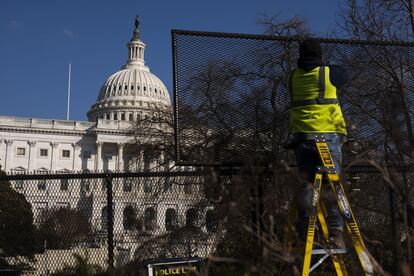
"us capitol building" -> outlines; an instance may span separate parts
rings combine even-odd
[[[121,70],[113,74],[106,80],[98,94],[97,101],[91,107],[87,114],[89,121],[72,121],[0,116],[0,164],[5,172],[19,172],[23,171],[36,172],[44,172],[49,171],[58,172],[81,171],[124,170],[129,157],[125,150],[125,144],[131,140],[128,131],[131,127],[131,122],[148,117],[152,118],[158,116],[157,111],[172,109],[168,91],[162,81],[149,70],[145,63],[144,54],[146,45],[140,38],[139,21],[137,20],[132,39],[128,44],[128,60]]]
[[[128,44],[128,58],[126,63],[121,69],[110,76],[101,87],[96,101],[87,113],[88,121],[74,121],[0,116],[0,164],[5,173],[18,173],[27,172],[44,173],[51,172],[68,173],[78,171],[126,171],[133,158],[140,158],[133,163],[138,165],[133,169],[150,170],[164,157],[160,156],[155,160],[147,157],[151,146],[147,147],[144,143],[155,143],[145,136],[146,130],[142,130],[142,147],[139,154],[127,150],[132,140],[130,129],[133,123],[148,118],[157,118],[172,110],[168,91],[163,83],[145,64],[144,56],[146,45],[140,38],[139,20],[137,17],[133,34]],[[169,195],[164,195],[162,200],[149,197],[145,194],[151,191],[151,187],[126,186],[122,185],[114,186],[114,230],[117,245],[121,245],[127,229],[123,221],[126,209],[132,207],[138,216],[147,217],[153,220],[154,228],[161,234],[167,232],[166,217],[175,218],[185,223],[187,213],[194,213],[191,207],[195,203],[188,199],[188,194],[192,193],[191,198],[196,198],[197,191],[189,191],[185,185],[176,185],[177,191]],[[31,187],[17,181],[13,184],[15,189],[24,194],[33,207],[35,222],[44,210],[52,208],[77,208],[80,200],[87,200],[91,205],[90,224],[97,230],[104,230],[106,222],[106,193],[103,186],[92,186],[82,191],[77,183],[68,183],[62,180],[59,185],[49,185],[40,181]],[[132,258],[134,249],[124,245],[123,250],[127,250]],[[168,162],[165,168],[171,168],[174,163]]]

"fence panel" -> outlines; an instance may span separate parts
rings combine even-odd
[[[91,265],[95,265],[95,272],[128,268],[135,271],[147,261],[168,258],[205,257],[212,255],[232,258],[248,264],[253,261],[260,266],[261,273],[272,273],[283,276],[285,266],[293,263],[285,258],[281,242],[284,238],[289,203],[292,199],[292,191],[299,180],[295,170],[280,167],[270,170],[266,168],[218,168],[209,170],[165,172],[95,174],[37,175],[2,175],[0,179],[2,200],[13,208],[1,210],[12,210],[19,219],[9,223],[0,240],[2,249],[1,268],[10,268],[3,260],[25,272],[31,271],[39,274],[48,272],[54,273],[67,267],[75,267],[77,263],[76,255],[82,257]],[[404,222],[404,208],[413,208],[412,202],[407,202],[399,196],[398,190],[412,187],[412,171],[409,167],[391,168],[388,180],[378,170],[368,167],[354,167],[346,171],[345,181],[351,203],[370,251],[385,270],[395,275],[399,273],[399,262],[408,253],[409,226],[414,220],[413,212],[408,210],[408,222]],[[360,273],[357,265],[350,265],[349,270],[356,275]],[[352,255],[346,261],[355,264],[359,261]],[[321,270],[329,274],[332,268],[328,265]],[[273,253],[264,258],[264,251]]]
[[[91,265],[96,266],[96,272],[117,269],[133,261],[141,264],[145,261],[163,258],[205,257],[211,252],[215,237],[214,233],[216,224],[213,207],[206,198],[204,189],[206,174],[186,168],[182,171],[170,172],[74,174],[55,175],[51,174],[33,175],[1,175],[0,179],[2,191],[1,195],[17,198],[8,202],[14,204],[10,208],[16,209],[15,215],[25,216],[24,220],[13,228],[2,231],[1,247],[4,251],[0,258],[7,262],[0,264],[0,268],[13,266],[23,271],[33,271],[37,273],[54,273],[67,267],[76,267],[78,255]],[[12,220],[6,227],[14,227]]]
[[[172,30],[174,80],[176,155],[177,161],[182,164],[265,163],[283,160],[293,162],[291,152],[285,150],[283,146],[289,132],[289,94],[287,90],[287,75],[295,68],[298,55],[298,45],[301,38],[221,33],[214,33]],[[318,39],[321,43],[327,65],[342,65],[350,73],[350,81],[339,93],[339,99],[347,121],[351,150],[355,158],[367,158],[382,162],[394,164],[409,162],[410,158],[404,155],[412,148],[412,115],[414,106],[413,85],[413,43],[393,42],[375,42],[329,39]]]

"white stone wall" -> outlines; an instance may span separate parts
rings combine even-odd
[[[42,119],[10,117],[0,116],[0,164],[7,173],[30,172],[42,173],[53,172],[94,171],[110,170],[112,171],[123,170],[129,156],[124,153],[125,146],[129,138],[126,131],[131,125],[127,122],[120,122],[100,120],[96,123],[72,121],[46,120]],[[155,222],[156,226],[154,230],[158,233],[166,232],[165,225],[165,213],[168,208],[173,208],[177,215],[177,223],[184,226],[186,212],[197,200],[194,195],[200,191],[195,191],[193,186],[192,194],[186,195],[183,185],[176,185],[171,188],[171,192],[162,195],[162,200],[156,199],[145,193],[143,182],[138,185],[134,185],[130,192],[123,190],[123,183],[115,179],[113,183],[114,191],[114,230],[117,239],[121,238],[126,231],[123,226],[123,210],[129,205],[135,207],[137,218],[143,218],[146,209],[152,207],[156,212]],[[54,180],[53,184],[46,182],[45,189],[38,189],[39,181],[17,188],[28,200],[32,204],[35,220],[39,218],[42,211],[47,209],[66,206],[72,208],[77,208],[81,197],[81,181],[73,182],[69,181],[67,190],[62,190],[59,180]],[[102,219],[102,210],[106,205],[106,189],[101,188],[104,184],[102,180],[94,180],[86,196],[93,196],[91,223],[96,230],[103,230]],[[146,167],[152,169],[155,165],[155,161],[144,161],[145,149],[142,149],[142,155],[138,161],[140,170]],[[149,143],[154,144],[156,140],[143,137]],[[17,151],[24,148],[24,155],[19,155]],[[64,150],[69,153],[69,157],[63,155]],[[164,159],[161,155],[160,160]]]
[[[0,116],[0,164],[5,172],[22,171],[74,171],[85,170],[94,171],[109,170],[113,171],[123,168],[123,146],[128,139],[125,131],[131,126],[126,122],[112,122],[103,120],[96,123],[71,121],[48,120],[29,118],[31,119],[24,118]],[[17,155],[18,148],[25,151],[23,155]],[[46,157],[41,155],[41,150],[47,151]],[[63,151],[69,151],[69,157],[63,155]]]

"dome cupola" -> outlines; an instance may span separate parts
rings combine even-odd
[[[129,121],[147,116],[153,117],[156,110],[163,110],[170,109],[171,104],[168,91],[163,83],[158,77],[151,73],[149,68],[145,64],[144,54],[146,46],[140,36],[140,21],[138,15],[135,20],[135,27],[132,38],[127,45],[128,49],[128,56],[127,63],[117,72],[111,75],[105,82],[101,88],[96,102],[91,108],[87,114],[89,121],[97,121],[98,119],[117,120],[122,120]]]
[[[128,49],[128,57],[127,64],[122,67],[122,69],[126,69],[134,67],[142,67],[142,69],[147,70],[149,69],[145,66],[144,54],[145,48],[146,47],[145,43],[140,40],[140,32],[139,28],[140,22],[138,17],[136,17],[135,24],[135,28],[133,34],[133,36],[130,41],[127,45]]]

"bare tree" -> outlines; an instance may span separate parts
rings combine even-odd
[[[354,57],[353,69],[365,76],[365,80],[357,75],[354,84],[362,92],[346,99],[353,103],[354,110],[364,115],[372,125],[376,124],[381,134],[376,136],[378,146],[374,149],[383,153],[383,161],[387,163],[412,164],[414,146],[413,125],[414,92],[413,87],[413,58],[410,47],[387,46],[385,42],[376,46],[361,46],[360,55]],[[414,29],[413,5],[411,0],[367,0],[361,1],[349,0],[343,2],[339,23],[339,29],[354,39],[384,41],[413,41]],[[403,225],[402,239],[406,245],[404,250],[403,267],[409,267],[413,262],[413,230],[412,217],[414,217],[413,202],[410,196],[413,192],[412,178],[405,173],[395,174],[390,173],[394,188],[393,192],[402,206],[400,212],[395,211],[398,219]]]

